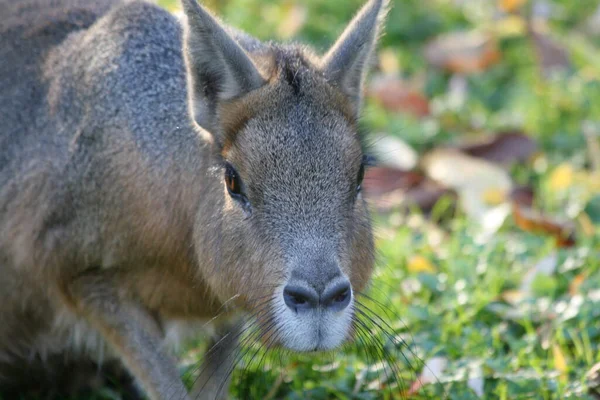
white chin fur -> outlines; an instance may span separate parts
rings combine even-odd
[[[284,347],[299,352],[326,351],[339,347],[348,337],[352,319],[354,298],[351,302],[343,311],[334,312],[317,309],[302,313],[296,313],[287,307],[284,302],[282,291],[273,299],[273,307],[276,317],[276,324],[281,343]]]

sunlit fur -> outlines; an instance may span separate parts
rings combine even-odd
[[[64,359],[103,361],[118,358],[151,399],[187,398],[173,356],[165,350],[164,340],[178,340],[176,324],[197,327],[223,313],[226,320],[232,310],[241,310],[249,319],[225,332],[207,356],[199,382],[199,396],[213,397],[224,390],[244,344],[261,343],[264,348],[280,347],[302,351],[334,349],[358,334],[359,295],[369,283],[374,264],[374,241],[367,207],[356,185],[364,154],[358,124],[363,82],[388,4],[383,0],[369,0],[324,57],[301,45],[266,44],[220,23],[193,0],[181,0],[187,19],[181,21],[157,6],[140,1],[97,0],[1,0],[0,49],[0,109],[3,124],[0,137],[0,388],[15,382],[14,375],[27,376],[28,369],[54,371]],[[338,313],[317,309],[302,317],[287,310],[280,291],[290,281],[322,288],[341,275],[351,281],[353,304]],[[233,165],[242,180],[249,208],[230,196],[224,182],[225,165]],[[57,366],[46,364],[48,359],[58,360]]]

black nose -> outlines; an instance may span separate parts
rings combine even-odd
[[[283,294],[285,303],[293,312],[302,312],[321,307],[329,311],[340,311],[344,309],[349,305],[352,296],[350,282],[346,279],[344,280],[337,280],[332,284],[327,286],[320,297],[313,288],[309,288],[297,285],[287,285],[284,289]]]
[[[349,305],[351,298],[351,288],[350,284],[348,280],[342,280],[344,281],[339,281],[332,285],[327,287],[321,297],[321,305],[326,308],[332,311],[340,311],[344,309]]]
[[[317,307],[319,302],[319,297],[314,289],[309,289],[298,286],[294,286],[286,285],[283,292],[285,302],[287,306],[295,312],[306,311]]]

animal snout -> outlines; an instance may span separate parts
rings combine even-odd
[[[297,313],[305,312],[319,308],[324,310],[336,312],[344,310],[350,303],[352,296],[352,291],[350,283],[346,277],[333,280],[319,293],[315,288],[308,285],[303,282],[288,283],[283,290],[284,301],[288,308]]]

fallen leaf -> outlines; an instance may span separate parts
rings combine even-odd
[[[571,64],[566,50],[557,43],[550,36],[546,24],[542,21],[537,21],[537,23],[530,24],[528,31],[530,39],[538,59],[538,64],[543,76],[548,77],[556,71],[564,71],[570,69]]]
[[[575,243],[575,234],[573,224],[567,221],[561,221],[550,217],[528,207],[513,202],[513,208],[512,206],[514,221],[518,227],[525,231],[550,235],[555,238],[558,247],[572,247]]]
[[[455,194],[451,190],[428,179],[424,176],[416,172],[387,167],[371,167],[366,172],[363,186],[365,195],[369,201],[378,211],[383,212],[399,208],[409,209],[413,207],[419,208],[426,213],[432,210],[434,206],[443,196],[447,196],[451,199],[455,199]]]
[[[428,273],[432,273],[438,272],[436,268],[428,259],[424,257],[419,255],[415,255],[410,258],[407,264],[407,268],[409,272],[416,273],[424,272]]]
[[[499,8],[503,11],[508,13],[512,13],[518,11],[521,6],[526,3],[527,0],[499,0]]]
[[[394,75],[379,75],[372,78],[368,91],[368,95],[377,102],[380,106],[389,111],[401,113],[406,113],[420,118],[429,115],[430,111],[428,99],[419,91],[412,87],[406,82]]]
[[[510,304],[515,305],[519,303],[525,298],[525,294],[522,291],[518,290],[505,290],[500,296],[504,301]]]
[[[412,171],[389,167],[379,166],[377,167],[371,167],[366,170],[363,184],[363,188],[366,194],[371,197],[391,192],[398,189],[406,190],[422,182],[426,178],[422,175]]]
[[[490,234],[496,231],[503,223],[505,219],[510,213],[510,205],[507,201],[497,205],[490,205],[486,203],[486,193],[510,193],[512,182],[507,172],[497,165],[482,159],[473,157],[454,149],[437,149],[423,156],[421,164],[428,177],[442,185],[455,190],[458,195],[461,207],[467,215],[480,223],[484,233]]]
[[[459,149],[463,152],[472,156],[482,158],[486,160],[502,164],[510,164],[528,161],[537,149],[537,145],[533,139],[524,133],[516,131],[502,132],[480,141],[461,145]]]
[[[519,15],[509,15],[501,19],[494,24],[493,24],[491,28],[496,37],[500,39],[515,37],[520,37],[526,35],[527,31],[527,22]]]
[[[576,275],[570,283],[569,286],[569,293],[572,297],[573,296],[579,293],[579,290],[581,286],[584,282],[586,278],[585,274],[581,273],[581,274]]]
[[[567,189],[573,185],[574,177],[574,170],[572,166],[568,164],[564,163],[556,167],[552,172],[549,177],[549,186],[552,190],[557,191],[561,191]]]
[[[483,191],[483,200],[486,205],[495,206],[499,205],[506,201],[507,197],[507,192],[499,188],[490,188]]]
[[[524,185],[520,185],[513,188],[510,193],[509,197],[513,203],[514,202],[521,206],[528,207],[532,207],[534,202],[534,193],[533,189],[529,186]]]
[[[467,32],[458,32],[448,33],[438,37],[426,45],[424,52],[425,57],[430,64],[438,68],[447,70],[454,73],[465,74],[475,73],[483,71],[499,61],[501,57],[496,41],[490,36],[475,31]]]
[[[487,189],[493,188],[510,190],[512,187],[512,183],[508,173],[496,165],[481,159],[470,156],[454,149],[442,149],[434,150],[424,155],[421,163],[427,175],[431,178],[437,181],[455,189],[478,189],[482,192]]]
[[[417,165],[418,159],[418,154],[410,145],[398,138],[382,134],[373,136],[371,148],[371,151],[377,160],[379,165],[388,166],[401,169],[402,170],[411,170]]]

